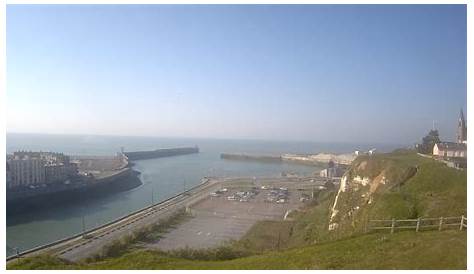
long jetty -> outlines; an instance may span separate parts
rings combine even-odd
[[[281,156],[265,155],[259,155],[239,154],[227,153],[223,153],[219,156],[223,159],[236,160],[241,160],[245,161],[248,160],[253,161],[274,162],[281,162],[282,160]]]
[[[141,151],[127,152],[123,152],[123,153],[130,161],[135,160],[151,159],[156,158],[167,157],[171,156],[191,154],[195,153],[199,153],[199,149],[197,146],[195,147],[169,148],[152,150],[150,151]]]
[[[256,155],[240,153],[221,153],[220,157],[223,159],[232,160],[250,161],[273,162],[285,162],[315,166],[326,165],[330,161],[334,162],[341,165],[350,165],[353,160],[355,159],[355,155],[349,153],[347,154],[330,154],[326,153],[312,154],[293,154],[271,155]]]

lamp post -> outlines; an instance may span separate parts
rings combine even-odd
[[[151,204],[153,207],[154,203],[154,187],[152,184],[151,195]]]

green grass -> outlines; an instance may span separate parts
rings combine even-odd
[[[7,269],[466,269],[466,258],[467,244],[465,231],[450,230],[441,232],[435,231],[417,233],[410,231],[391,234],[378,233],[349,238],[301,248],[294,248],[279,252],[275,251],[253,256],[230,260],[214,261],[193,260],[171,257],[160,252],[152,251],[134,251],[118,258],[111,258],[100,262],[85,264],[73,264],[49,257],[38,257],[26,258],[19,264],[9,264]]]
[[[407,159],[404,163],[409,163],[413,166],[418,166],[418,172],[412,177],[398,186],[382,191],[378,197],[371,213],[375,217],[387,218],[392,216],[396,218],[413,217],[428,217],[455,216],[466,215],[467,203],[467,170],[462,171],[450,168],[443,164],[434,160],[426,159],[416,155],[408,155],[401,159]],[[401,157],[401,155],[394,155],[393,158]]]
[[[167,218],[160,220],[160,222],[145,226],[134,232],[133,233],[117,239],[107,244],[97,253],[84,260],[87,262],[92,262],[102,260],[109,257],[118,257],[131,251],[139,249],[143,243],[155,241],[162,237],[163,234],[169,230],[176,227],[180,223],[191,217],[188,213],[186,213],[184,207]]]
[[[367,191],[368,187],[341,193],[338,203],[340,227],[338,233],[345,236],[364,231],[368,219],[412,219],[420,217],[445,217],[466,215],[467,209],[467,171],[450,168],[439,162],[419,156],[414,151],[401,151],[393,153],[379,154],[371,157],[367,156],[359,157],[355,161],[351,170],[351,176],[366,176],[373,178],[384,172],[388,181],[387,185],[381,185],[373,195],[373,202],[369,205],[360,196]],[[345,216],[354,206],[360,206],[360,209],[349,217]],[[356,168],[363,161],[367,162],[364,170]]]
[[[256,223],[246,234],[243,238],[233,245],[245,248],[254,252],[262,252],[272,250],[280,250],[288,248],[297,247],[322,242],[330,239],[330,235],[327,229],[330,204],[335,193],[333,192],[322,191],[317,195],[319,196],[316,202],[310,203],[305,207],[291,214],[292,221],[261,221]]]

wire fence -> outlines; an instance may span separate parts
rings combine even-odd
[[[410,230],[414,229],[416,232],[428,230],[436,230],[455,229],[462,230],[467,228],[467,218],[463,215],[459,217],[449,217],[429,218],[407,219],[375,220],[369,220],[367,228],[368,231],[381,230],[390,230],[390,233],[394,233],[396,231],[406,230]]]

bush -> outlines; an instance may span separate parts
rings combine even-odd
[[[184,209],[180,209],[174,214],[166,218],[161,220],[159,223],[155,223],[141,228],[137,230],[130,234],[128,234],[119,239],[115,240],[108,244],[103,247],[99,253],[87,259],[86,262],[92,262],[100,260],[105,258],[112,257],[117,257],[122,255],[130,249],[134,243],[151,241],[154,240],[159,239],[160,235],[159,234],[174,226],[180,222],[185,218],[189,216]]]
[[[222,260],[229,260],[249,256],[255,254],[249,251],[235,246],[229,243],[215,248],[199,249],[184,248],[165,252],[169,256],[193,260],[203,260],[207,261]]]

